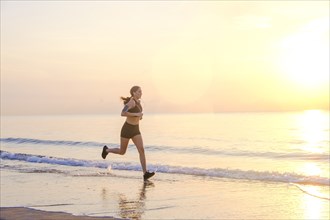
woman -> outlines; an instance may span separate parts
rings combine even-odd
[[[140,99],[142,95],[142,89],[138,86],[133,86],[130,91],[131,97],[126,97],[128,98],[120,97],[124,102],[124,107],[120,115],[126,117],[126,120],[121,130],[120,148],[109,148],[106,146],[103,147],[103,150],[101,155],[104,160],[109,152],[110,153],[125,155],[128,145],[130,138],[137,148],[139,153],[140,161],[144,175],[143,176],[144,180],[147,180],[155,174],[154,172],[148,172],[146,169],[146,161],[145,154],[142,137],[139,128],[139,122],[142,118],[143,114],[142,111],[142,107],[140,103]]]

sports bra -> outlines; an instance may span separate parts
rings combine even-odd
[[[143,109],[142,108],[141,104],[138,102],[137,102],[133,99],[135,103],[135,107],[132,108],[128,110],[128,112],[133,113],[138,113],[142,112]]]

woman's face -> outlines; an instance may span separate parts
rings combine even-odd
[[[138,99],[140,99],[142,95],[142,91],[140,87],[135,93],[134,91],[134,97]]]

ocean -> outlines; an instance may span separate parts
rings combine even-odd
[[[157,172],[151,180],[156,186],[158,181],[165,181],[172,182],[198,179],[203,182],[203,187],[207,187],[208,180],[216,185],[224,182],[243,183],[250,186],[270,184],[274,186],[295,188],[297,192],[322,201],[322,204],[329,205],[329,164],[330,160],[329,143],[329,112],[314,110],[298,112],[234,113],[187,114],[145,114],[140,124],[146,154],[148,170]],[[142,174],[137,150],[131,141],[125,155],[109,154],[105,160],[100,157],[103,145],[110,147],[119,147],[120,130],[125,119],[119,115],[70,115],[48,116],[1,116],[1,170],[2,176],[7,175],[8,182],[1,182],[1,186],[11,190],[7,187],[15,181],[9,182],[8,173],[31,174],[38,176],[47,175],[55,177],[83,177],[92,178],[94,182],[99,178],[131,178],[137,181],[142,180]],[[9,197],[1,197],[1,207],[12,206],[37,206],[30,197],[28,201],[11,197],[2,188],[2,194]],[[324,208],[320,210],[321,216],[330,217],[325,213],[330,209]],[[112,211],[110,216],[125,217],[117,211]],[[218,218],[215,211],[209,218]],[[160,215],[148,215],[159,219]],[[267,213],[256,217],[267,217]],[[227,218],[233,215],[220,215]],[[74,213],[69,207],[66,211]],[[183,219],[190,216],[182,214]],[[27,182],[22,178],[23,183]],[[47,203],[45,197],[43,201]]]

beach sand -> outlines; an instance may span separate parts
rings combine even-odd
[[[1,208],[1,219],[53,219],[78,219],[74,216],[105,217],[127,219],[329,219],[329,200],[320,199],[306,194],[293,185],[286,183],[277,183],[239,180],[157,173],[155,177],[145,183],[142,179],[141,172],[113,170],[110,174],[105,171],[100,173],[77,173],[77,175],[67,175],[63,173],[27,173],[1,169],[1,207],[27,207],[25,208]],[[95,219],[93,218],[79,217],[79,219]],[[35,211],[42,210],[47,212]]]
[[[78,216],[74,216],[71,214],[66,213],[62,212],[50,212],[37,210],[29,208],[19,207],[9,207],[7,208],[1,208],[0,211],[0,219],[3,220],[18,220],[16,219],[25,220],[36,220],[40,219],[47,220],[83,220],[114,220],[115,218],[104,217],[100,217]]]

